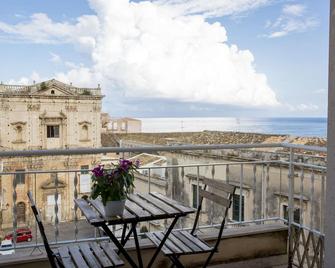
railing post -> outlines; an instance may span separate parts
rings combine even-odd
[[[148,193],[152,192],[151,191],[151,170],[152,169],[148,168]]]
[[[292,228],[293,228],[292,224],[294,221],[294,153],[293,148],[290,148],[289,159],[289,166],[288,183],[289,187],[288,210],[288,238],[289,242],[288,249],[288,254],[289,258],[288,263],[288,267],[291,268],[293,263],[293,245]]]
[[[12,195],[13,201],[13,211],[12,209],[13,217],[13,242],[15,248],[16,246],[16,241],[17,235],[16,231],[17,227],[17,194],[16,190],[17,184],[17,176],[15,172],[13,179],[13,191]]]
[[[326,200],[325,217],[324,221],[325,225],[325,249],[324,268],[330,268],[335,266],[335,256],[334,252],[335,244],[335,210],[334,206],[335,202],[335,0],[331,0],[330,3],[329,49],[329,64],[328,87],[328,122],[327,145],[327,169],[326,192]]]
[[[241,164],[240,169],[240,182],[239,186],[240,190],[239,201],[239,223],[241,223],[243,219],[242,218],[242,210],[243,194],[243,183],[244,175],[243,164]]]

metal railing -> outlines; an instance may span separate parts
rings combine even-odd
[[[300,267],[319,267],[322,263],[323,254],[325,190],[326,180],[326,167],[296,161],[295,151],[298,151],[300,156],[302,151],[311,152],[326,153],[326,148],[313,146],[296,145],[284,143],[275,144],[236,144],[212,145],[147,146],[128,148],[121,147],[89,148],[57,150],[13,151],[0,151],[0,159],[6,159],[3,165],[6,170],[6,163],[14,162],[21,158],[26,160],[39,157],[76,156],[112,153],[130,154],[147,152],[145,153],[175,154],[177,158],[187,151],[197,151],[210,150],[232,150],[263,148],[279,148],[287,150],[289,157],[288,161],[278,160],[262,160],[228,161],[223,158],[219,161],[212,162],[208,158],[206,163],[177,164],[167,163],[162,166],[152,166],[140,168],[136,181],[136,190],[148,192],[153,191],[160,191],[166,195],[190,206],[196,206],[199,202],[198,188],[202,186],[202,178],[220,179],[237,186],[237,191],[227,224],[228,228],[277,221],[282,222],[289,225],[289,248],[290,262],[294,265]],[[1,219],[3,229],[7,226],[13,231],[14,248],[35,248],[42,245],[38,236],[37,227],[33,224],[27,203],[24,214],[24,222],[34,228],[33,241],[29,243],[16,243],[17,232],[20,228],[23,215],[22,195],[29,189],[33,191],[37,204],[41,209],[46,222],[52,223],[47,228],[51,244],[60,244],[93,240],[106,238],[97,236],[98,231],[84,224],[84,220],[71,200],[89,192],[83,192],[84,185],[82,179],[90,169],[71,168],[59,170],[42,170],[4,171],[0,173],[2,194]],[[199,227],[201,229],[217,227],[215,221],[221,217],[220,208],[210,203],[205,203],[204,210]],[[178,228],[190,228],[191,219],[182,219]],[[149,224],[149,228],[164,228],[166,222],[156,223]],[[8,216],[12,216],[12,222],[8,224]],[[191,161],[186,157],[182,158],[186,162]],[[71,240],[69,235],[74,235]]]

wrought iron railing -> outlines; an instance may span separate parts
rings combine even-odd
[[[0,157],[3,162],[4,171],[0,172],[2,196],[1,209],[1,223],[4,230],[13,231],[14,247],[18,249],[35,249],[42,246],[27,205],[24,214],[24,224],[28,223],[33,230],[33,241],[26,243],[16,243],[16,238],[22,224],[22,204],[18,203],[18,196],[22,196],[22,191],[30,190],[34,193],[37,204],[49,224],[47,228],[51,244],[61,244],[82,241],[101,239],[106,239],[98,236],[98,231],[85,224],[83,219],[72,200],[88,193],[83,191],[83,183],[82,179],[90,169],[38,170],[6,171],[6,163],[12,161],[19,161],[20,157],[32,157],[65,155],[74,158],[78,155],[87,155],[111,153],[120,153],[125,157],[138,153],[155,153],[182,154],[186,151],[194,151],[213,150],[252,150],[256,148],[278,148],[285,149],[289,157],[285,160],[256,160],[230,161],[223,158],[215,161],[207,159],[207,163],[173,164],[168,161],[160,166],[148,166],[140,168],[136,184],[138,191],[159,191],[188,205],[197,205],[199,201],[198,189],[202,186],[202,177],[220,179],[237,186],[237,192],[229,217],[227,227],[230,228],[252,224],[259,224],[276,221],[283,222],[289,226],[289,262],[293,265],[299,267],[322,267],[324,243],[324,208],[325,202],[326,168],[320,165],[306,164],[301,157],[301,152],[316,152],[325,154],[327,149],[319,147],[296,145],[281,143],[279,144],[239,144],[215,145],[148,146],[129,148],[118,147],[114,148],[19,151],[0,151]],[[204,212],[199,228],[215,228],[217,219],[221,216],[219,208],[210,203],[206,203]],[[181,221],[178,228],[189,228],[192,219]],[[166,222],[159,223],[153,222],[147,228],[164,228]],[[38,198],[41,194],[41,184],[49,178],[49,184],[44,186],[44,193],[42,198]],[[6,217],[6,211],[11,211],[12,219],[10,223]],[[300,162],[298,162],[294,151],[298,151]],[[22,188],[22,177],[27,180]]]

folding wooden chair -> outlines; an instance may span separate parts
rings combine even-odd
[[[212,257],[217,250],[220,243],[228,211],[231,205],[233,196],[235,192],[235,186],[223,182],[218,180],[212,180],[203,178],[204,189],[199,189],[199,202],[195,219],[191,232],[183,230],[178,230],[172,231],[161,250],[168,257],[169,257],[173,264],[172,266],[176,265],[178,267],[184,267],[182,263],[180,262],[179,257],[183,255],[209,253],[209,255],[204,263],[203,267],[207,267]],[[204,197],[224,207],[224,216],[219,230],[218,237],[214,246],[210,246],[198,237],[195,233],[202,207],[202,204]],[[164,232],[152,232],[145,235],[158,247],[164,236]],[[206,190],[207,186],[211,187],[211,189],[215,189],[215,193]]]
[[[88,243],[82,243],[75,245],[63,246],[57,249],[57,251],[52,251],[49,244],[45,233],[40,214],[36,206],[30,190],[27,194],[30,201],[32,210],[39,228],[40,232],[49,261],[52,268],[59,268],[78,267],[83,268],[94,267],[116,267],[120,266],[124,264],[123,262],[115,252],[112,247],[112,243],[98,243],[94,242]]]

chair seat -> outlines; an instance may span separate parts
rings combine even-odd
[[[80,243],[76,245],[72,245],[60,247],[55,253],[57,253],[59,259],[59,256],[65,268],[70,268],[77,267],[81,268],[109,267],[117,267],[123,265],[124,263],[116,253],[113,248],[111,243],[100,243],[92,242],[90,243]]]
[[[192,235],[187,231],[180,230],[178,231],[172,231],[162,247],[162,250],[165,255],[183,255],[201,253],[209,252],[213,250],[213,248],[206,244],[204,241],[197,237]],[[146,233],[147,237],[157,246],[159,245],[164,237],[164,232],[152,232],[150,233]]]

